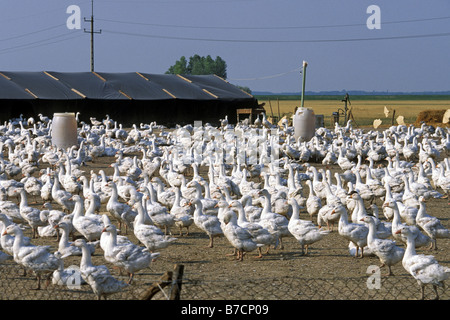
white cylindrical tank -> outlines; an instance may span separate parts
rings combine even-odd
[[[308,141],[314,136],[315,132],[315,115],[312,109],[305,108],[299,107],[293,117],[294,134],[297,142],[299,138],[303,141]]]
[[[77,122],[74,113],[54,113],[52,121],[51,130],[52,144],[60,148],[66,149],[74,146],[78,145],[77,132]]]

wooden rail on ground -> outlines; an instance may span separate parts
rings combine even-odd
[[[144,300],[150,300],[159,292],[163,290],[167,286],[171,285],[170,295],[168,297],[169,300],[180,300],[183,272],[184,274],[184,265],[174,265],[174,271],[168,271],[161,277],[159,281],[155,282],[142,294],[141,299]]]

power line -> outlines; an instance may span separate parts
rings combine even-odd
[[[83,36],[81,35],[83,34],[79,34],[62,39],[53,41],[49,41],[52,40],[57,39],[62,37],[67,36],[67,33],[63,34],[62,34],[52,37],[25,44],[12,47],[6,48],[0,50],[0,54],[5,54],[14,52],[19,51],[25,49],[29,49],[44,46],[69,40]]]
[[[331,28],[354,27],[366,26],[366,23],[345,24],[325,25],[317,25],[295,26],[288,26],[250,27],[218,26],[199,26],[185,25],[163,24],[147,23],[131,21],[126,21],[107,19],[98,19],[96,20],[113,23],[135,25],[149,26],[156,27],[172,28],[195,29],[208,29],[231,30],[273,30],[296,29],[312,29]],[[416,19],[393,21],[386,21],[382,24],[397,24],[406,23],[423,22],[430,21],[445,20],[450,19],[450,16],[443,17],[439,17]]]
[[[128,32],[108,30],[102,30],[107,33],[141,37],[152,38],[175,40],[197,41],[214,42],[224,42],[247,43],[315,43],[338,42],[346,42],[369,41],[390,40],[409,39],[420,38],[443,37],[450,36],[450,32],[429,34],[415,35],[391,36],[382,37],[362,38],[354,38],[332,39],[326,39],[282,40],[266,40],[244,39],[220,39],[204,38],[188,37],[170,36],[166,36],[147,34],[143,34]]]
[[[59,25],[48,27],[40,30],[29,32],[25,34],[18,35],[3,39],[0,39],[0,41],[6,41],[13,40],[25,37],[31,35],[32,35],[46,31],[58,28],[65,25],[66,24],[59,24]]]
[[[233,81],[248,81],[263,80],[277,78],[294,72],[298,72],[298,71],[302,72],[303,66],[302,66],[286,72],[285,72],[272,75],[259,77],[253,78],[229,78],[226,80]]]

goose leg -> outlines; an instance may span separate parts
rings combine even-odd
[[[34,290],[40,290],[41,288],[40,281],[41,283],[41,276],[39,273],[37,276],[38,283],[37,288],[31,289]]]
[[[238,261],[243,261],[243,258],[245,253],[243,251],[239,251],[240,259],[239,257]]]
[[[257,252],[258,250],[259,256],[258,254],[257,258],[262,258],[263,256],[261,248],[262,247],[258,247]]]
[[[209,248],[213,248],[213,238],[214,237],[210,236],[210,241],[208,246]]]
[[[388,273],[385,274],[385,276],[389,276],[393,275],[391,268],[391,266],[386,266],[388,267]],[[384,263],[379,267],[381,268],[387,265],[384,264]]]
[[[131,284],[132,281],[134,276],[134,273],[130,273],[129,276],[128,284]]]
[[[424,300],[424,285],[421,285],[421,300]]]
[[[433,288],[435,292],[436,296],[435,295],[435,300],[439,300],[439,295],[437,290],[437,286],[435,285],[433,285]]]

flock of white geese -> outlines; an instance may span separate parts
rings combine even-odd
[[[155,123],[134,125],[128,131],[107,115],[102,121],[91,117],[89,123],[78,122],[78,146],[63,150],[52,145],[50,117],[39,114],[37,119],[20,117],[5,122],[0,128],[0,261],[11,260],[37,275],[39,289],[42,275],[49,275],[55,285],[65,285],[69,273],[64,268],[64,257],[79,255],[82,281],[88,283],[99,299],[129,286],[135,273],[147,267],[177,241],[177,236],[189,236],[189,228],[194,224],[209,237],[208,247],[214,247],[214,238],[221,236],[228,240],[238,260],[243,260],[246,253],[256,251],[261,258],[272,248],[283,248],[283,238],[295,237],[303,254],[308,254],[308,247],[334,231],[349,241],[349,252],[357,258],[375,254],[391,275],[391,267],[399,262],[417,280],[422,290],[429,283],[437,290],[450,275],[450,268],[440,265],[433,255],[416,254],[416,248],[425,246],[436,250],[439,238],[449,238],[449,231],[439,219],[426,212],[426,200],[447,197],[450,193],[450,130],[445,128],[423,125],[419,127],[400,125],[377,131],[354,129],[350,120],[344,127],[338,124],[332,129],[318,128],[310,141],[295,140],[293,128],[285,121],[281,127],[271,125],[263,115],[252,124],[242,122],[231,126],[226,118],[220,120],[220,125],[180,126],[169,130]],[[115,278],[105,265],[93,265],[91,255],[99,248],[107,261],[127,272],[130,278],[126,283]],[[85,172],[88,162],[96,163],[101,157],[113,157],[113,175],[107,176],[104,170]],[[53,253],[50,246],[32,244],[37,237],[57,238],[58,250]],[[140,243],[132,243],[127,236],[131,231]],[[32,230],[30,238],[23,234],[28,228]],[[30,201],[44,204],[39,208]]]

